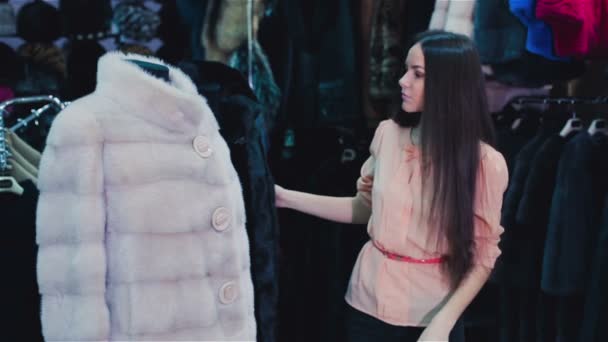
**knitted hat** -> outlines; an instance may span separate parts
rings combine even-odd
[[[78,35],[92,35],[96,36],[100,33],[104,34],[110,31],[110,27],[112,15],[112,9],[110,0],[59,0],[59,9],[64,21],[66,34],[70,37]]]
[[[138,41],[148,41],[152,39],[156,36],[157,30],[160,24],[160,18],[158,14],[145,7],[142,1],[136,0],[126,0],[117,5],[114,10],[113,21],[117,26],[120,32],[124,37]]]
[[[60,37],[62,33],[62,26],[60,14],[55,7],[43,1],[35,1],[22,6],[17,15],[17,35],[29,42],[36,42],[51,43]]]
[[[16,20],[14,10],[10,4],[6,2],[0,2],[0,36],[10,36],[16,34]]]

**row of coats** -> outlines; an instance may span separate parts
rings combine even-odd
[[[605,272],[593,267],[595,263],[594,256],[608,246],[597,243],[600,233],[602,209],[608,190],[606,175],[608,168],[608,162],[604,157],[608,148],[608,138],[599,132],[592,136],[585,131],[562,136],[557,133],[562,127],[565,120],[559,119],[559,114],[549,113],[543,117],[543,121],[539,127],[538,113],[528,113],[515,131],[510,124],[499,130],[499,146],[506,158],[512,175],[503,206],[502,220],[505,230],[501,243],[502,254],[492,278],[503,290],[500,314],[500,326],[508,327],[502,331],[501,341],[552,341],[556,338],[575,341],[582,334],[598,328],[598,324],[582,327],[580,317],[588,310],[587,316],[597,315],[593,299],[585,305],[585,297],[599,299],[604,295],[593,286],[592,278],[601,278]]]

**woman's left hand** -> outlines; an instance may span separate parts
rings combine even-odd
[[[424,329],[423,333],[419,336],[418,342],[446,342],[449,340],[449,336],[451,329],[449,325],[444,323],[444,322],[433,319],[429,325]]]

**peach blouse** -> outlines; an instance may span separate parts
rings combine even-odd
[[[374,246],[374,242],[389,252],[418,259],[440,258],[446,252],[445,239],[436,234],[427,222],[430,195],[422,195],[420,161],[420,151],[411,142],[409,128],[402,128],[390,119],[380,123],[370,146],[371,156],[362,166],[361,177],[357,182],[358,195],[373,209],[367,228],[371,240],[362,248],[353,270],[345,299],[353,307],[390,324],[402,326],[426,326],[448,299],[449,285],[438,264],[413,263],[390,259]],[[501,254],[498,245],[503,229],[500,225],[500,217],[503,195],[508,182],[508,171],[503,156],[491,147],[482,143],[474,209],[475,221],[475,248],[474,265],[493,269],[496,258]]]

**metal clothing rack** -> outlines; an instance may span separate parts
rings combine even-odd
[[[45,102],[49,102],[41,108],[32,111],[30,115],[24,119],[20,119],[18,123],[9,129],[13,132],[20,128],[28,125],[32,121],[40,117],[40,115],[53,106],[59,111],[65,108],[70,102],[63,102],[57,97],[49,95],[44,96],[37,96],[14,98],[0,103],[0,175],[8,172],[10,168],[8,162],[10,155],[6,142],[4,119],[4,115],[7,111],[6,108],[12,105]]]
[[[513,98],[510,102],[512,104],[516,104],[520,105],[527,104],[545,104],[568,105],[578,105],[583,104],[587,105],[608,104],[608,96],[594,97],[554,97],[532,96],[521,96]]]
[[[24,97],[12,99],[4,102],[0,104],[0,113],[4,113],[6,112],[5,108],[12,105],[18,104],[22,104],[42,102],[47,102],[49,103],[38,109],[34,109],[30,115],[22,119],[18,119],[18,123],[9,128],[13,132],[14,132],[23,127],[25,127],[32,121],[37,119],[44,113],[49,109],[53,107],[59,111],[65,108],[70,102],[62,102],[58,97],[47,95],[49,96],[40,96]]]

